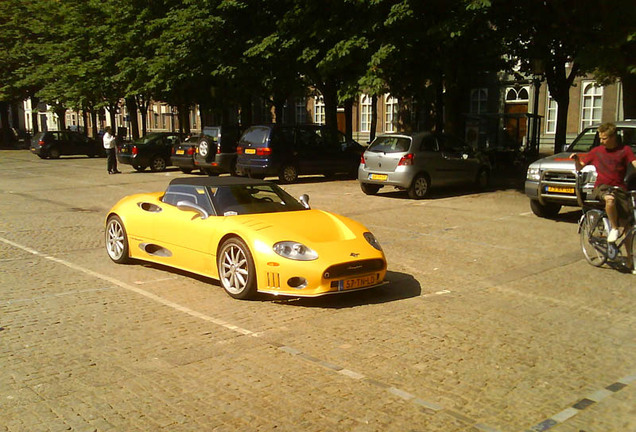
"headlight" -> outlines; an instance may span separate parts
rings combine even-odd
[[[378,241],[373,234],[369,232],[365,232],[363,235],[366,240],[376,249],[381,251],[382,249]]]
[[[534,168],[530,167],[527,171],[527,180],[535,181],[539,181],[541,176],[541,172],[540,168]]]
[[[294,260],[309,261],[317,259],[318,255],[315,251],[308,247],[300,243],[291,241],[282,241],[274,244],[273,248],[274,252],[283,257]]]

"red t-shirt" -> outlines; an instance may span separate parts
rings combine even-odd
[[[595,186],[603,185],[618,186],[626,190],[626,185],[624,181],[628,165],[636,158],[630,146],[622,145],[608,151],[606,147],[601,145],[594,148],[583,158],[582,162],[586,164],[591,164],[595,166],[597,175]]]

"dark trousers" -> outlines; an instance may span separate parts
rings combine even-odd
[[[117,171],[117,163],[116,152],[116,148],[111,148],[113,149],[106,149],[107,153],[107,165],[108,171],[109,173]]]

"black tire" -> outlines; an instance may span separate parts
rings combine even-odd
[[[239,176],[239,173],[237,167],[237,160],[235,159],[233,159],[230,164],[230,175],[233,176]]]
[[[237,299],[247,299],[254,296],[257,288],[256,273],[255,267],[251,252],[245,243],[240,238],[232,237],[223,242],[219,250],[217,257],[217,266],[221,285],[230,296]]]
[[[553,218],[557,216],[562,206],[560,204],[552,203],[541,204],[538,200],[530,200],[530,206],[533,213],[537,216],[545,218]]]
[[[407,191],[408,195],[411,199],[423,199],[428,195],[430,187],[430,183],[427,177],[422,174],[418,174],[413,180]]]
[[[375,195],[382,187],[381,185],[365,183],[360,183],[361,190],[367,195]]]
[[[185,174],[191,174],[192,170],[191,168],[180,168],[181,171]]]
[[[263,174],[257,174],[249,173],[248,176],[248,178],[257,179],[261,180],[265,178],[265,175]]]
[[[167,164],[166,160],[161,156],[156,156],[151,160],[150,167],[151,171],[154,172],[162,172],[166,170]]]
[[[106,250],[111,260],[119,264],[124,264],[130,262],[129,251],[129,247],[126,230],[121,220],[118,216],[110,216],[106,224],[105,235]]]
[[[475,187],[479,190],[483,190],[489,187],[490,183],[490,173],[488,169],[484,168],[480,169],[475,179]]]
[[[136,171],[141,172],[145,170],[145,166],[133,165],[133,167]]]
[[[602,266],[607,260],[608,243],[607,242],[607,233],[604,226],[603,218],[604,214],[598,210],[594,209],[586,212],[581,222],[580,233],[580,243],[586,260],[592,265],[596,267]]]
[[[54,147],[50,149],[49,148],[48,157],[52,159],[57,159],[59,158],[61,153],[60,152],[58,148]]]
[[[290,163],[282,164],[279,174],[279,178],[280,182],[286,184],[291,183],[295,183],[298,179],[298,170],[295,165]]]

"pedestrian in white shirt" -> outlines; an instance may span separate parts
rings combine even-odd
[[[121,172],[117,169],[116,146],[116,137],[112,133],[112,127],[106,127],[104,136],[103,137],[103,145],[107,152],[107,168],[109,174],[116,174]]]

